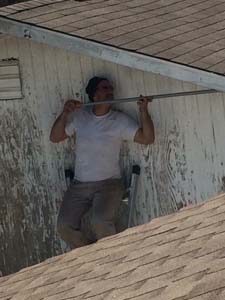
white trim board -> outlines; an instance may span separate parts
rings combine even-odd
[[[141,54],[134,52],[128,51],[93,41],[63,33],[15,20],[5,17],[0,17],[0,33],[11,35],[20,38],[26,38],[36,42],[43,43],[53,47],[55,47],[101,59],[140,70],[157,74],[188,82],[220,91],[225,91],[225,76],[224,76],[209,72],[200,70],[190,67],[160,59]]]

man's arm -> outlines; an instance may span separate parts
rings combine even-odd
[[[138,130],[135,135],[134,140],[136,142],[141,144],[148,145],[153,143],[155,138],[154,131],[154,125],[152,120],[148,112],[148,99],[144,97],[141,97],[140,101],[138,102],[140,113],[142,127],[138,129]]]
[[[67,124],[68,119],[68,115],[76,109],[81,107],[81,103],[78,101],[70,100],[65,103],[63,111],[53,124],[50,135],[50,141],[54,143],[58,143],[68,138],[68,136],[65,131],[65,128]]]

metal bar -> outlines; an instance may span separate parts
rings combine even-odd
[[[132,226],[132,222],[135,205],[135,201],[137,194],[138,183],[138,179],[140,174],[140,166],[138,165],[133,165],[132,170],[131,178],[131,182],[129,192],[129,199],[128,206],[129,210],[128,217],[128,228]]]
[[[175,93],[163,94],[154,95],[146,96],[146,98],[148,98],[150,102],[155,99],[169,98],[174,97],[188,96],[195,95],[207,94],[212,93],[219,93],[221,92],[213,89],[209,89],[207,90],[192,91],[186,92],[179,92]],[[93,106],[103,104],[113,104],[127,102],[134,102],[139,100],[140,98],[140,96],[138,97],[127,98],[110,100],[94,102],[84,103],[83,106]]]

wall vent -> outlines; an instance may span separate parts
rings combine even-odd
[[[7,100],[20,99],[23,97],[22,92],[21,80],[20,76],[19,65],[19,61],[16,59],[3,59],[5,60],[0,60],[0,100]]]

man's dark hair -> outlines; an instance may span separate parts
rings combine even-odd
[[[86,93],[87,93],[89,98],[91,102],[93,102],[93,98],[96,92],[98,84],[102,81],[104,80],[108,80],[109,79],[102,77],[98,77],[96,76],[90,79],[86,88]]]

